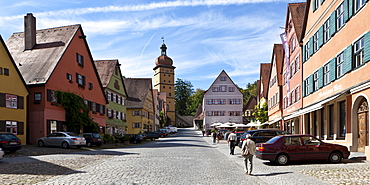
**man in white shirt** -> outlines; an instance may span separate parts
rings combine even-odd
[[[249,153],[245,156],[242,156],[246,159],[244,159],[245,163],[245,173],[249,175],[251,175],[251,174],[253,167],[253,156],[255,155],[256,147],[255,142],[249,138],[251,138],[251,136],[249,133],[246,137],[246,140],[243,141],[242,148],[243,151],[247,150],[248,152]],[[248,160],[250,164],[249,171],[248,169]]]
[[[236,133],[235,135],[235,131],[232,131],[230,135],[228,136],[228,140],[230,148],[230,155],[234,155],[234,151],[237,138]]]

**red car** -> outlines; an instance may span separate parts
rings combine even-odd
[[[322,141],[311,135],[280,135],[282,136],[277,136],[269,140],[265,143],[256,143],[256,157],[263,160],[268,160],[272,162],[275,162],[280,165],[284,165],[292,161],[298,161],[327,160],[334,163],[338,163],[343,159],[347,159],[350,154],[347,147],[341,145],[335,144],[326,143]]]

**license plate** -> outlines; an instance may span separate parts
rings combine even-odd
[[[10,142],[10,145],[16,145],[18,143],[16,142]]]

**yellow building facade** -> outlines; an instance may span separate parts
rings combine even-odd
[[[27,97],[29,93],[28,89],[25,84],[23,78],[20,73],[1,36],[0,37],[0,85],[1,83],[0,92],[0,132],[10,132],[16,135],[21,140],[23,145],[27,142],[26,129],[27,131]]]

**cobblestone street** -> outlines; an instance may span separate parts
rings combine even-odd
[[[131,145],[130,147],[85,151],[76,150],[77,153],[73,153],[15,157],[2,159],[1,164],[0,184],[370,184],[370,167],[368,162],[355,160],[347,160],[339,164],[332,164],[323,162],[309,163],[295,163],[285,166],[279,166],[255,158],[253,176],[244,175],[243,160],[237,147],[235,155],[229,155],[227,143],[223,141],[214,145],[209,137],[202,137],[200,132],[189,129],[180,129],[177,134],[151,142],[139,145]]]

